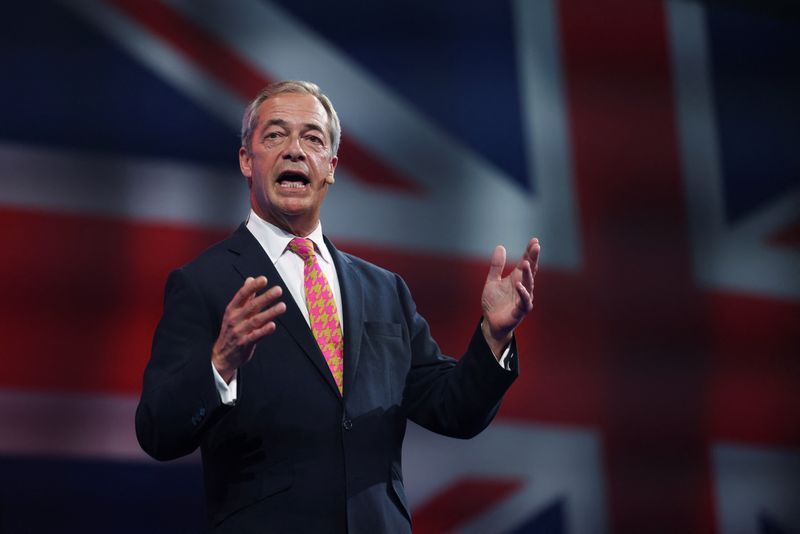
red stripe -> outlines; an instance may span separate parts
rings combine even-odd
[[[0,386],[53,391],[130,393],[139,392],[142,373],[148,357],[153,330],[160,315],[163,288],[168,272],[192,258],[221,234],[202,230],[147,224],[135,224],[107,218],[47,214],[3,208],[0,212],[0,247],[4,252],[0,276],[0,337],[3,341],[4,370],[0,377]]]
[[[607,361],[609,367],[596,378],[605,390],[600,406],[612,528],[614,533],[714,531],[710,467],[704,413],[706,367],[701,356],[707,346],[701,296],[694,293],[678,154],[663,2],[649,2],[565,0],[559,4],[564,67],[584,255],[587,292],[580,305],[591,309],[590,332],[603,332],[586,359]],[[567,389],[563,395],[583,395],[581,390]],[[582,335],[583,323],[578,323],[574,335]],[[576,319],[586,316],[577,310]]]
[[[0,210],[0,249],[5,251],[0,268],[0,339],[4,339],[4,373],[0,374],[0,386],[25,389],[85,392],[138,393],[154,327],[160,315],[163,287],[168,271],[188,261],[226,233],[196,228],[129,222],[107,218],[53,214],[6,208]],[[711,318],[715,358],[708,397],[711,431],[717,439],[753,440],[800,447],[797,427],[785,423],[798,419],[798,370],[794,363],[798,345],[798,305],[762,299],[714,295],[707,309]],[[609,370],[614,361],[603,348],[608,336],[596,318],[603,303],[586,299],[596,293],[578,276],[545,269],[537,276],[536,309],[517,333],[522,357],[520,381],[508,393],[500,416],[527,420],[595,426],[604,422]],[[339,242],[340,247],[403,275],[444,351],[458,356],[465,347],[464,333],[472,330],[480,317],[479,300],[488,260],[404,252]]]
[[[711,431],[717,439],[778,444],[796,448],[800,446],[800,366],[797,359],[800,354],[800,307],[797,303],[781,302],[763,298],[717,293],[711,300],[709,309],[712,315],[710,330],[714,349],[710,364],[712,372],[708,390],[708,415]]]
[[[0,376],[0,386],[25,389],[88,392],[138,393],[154,328],[160,316],[164,285],[167,274],[228,233],[193,227],[41,212],[5,207],[0,209],[0,250],[5,251],[0,268],[0,337],[4,340],[4,371]],[[337,243],[341,248],[404,274],[418,298],[419,309],[428,316],[443,347],[459,355],[467,343],[463,333],[472,331],[480,317],[479,298],[487,267],[484,261],[455,260],[451,257],[391,251],[383,248]],[[454,314],[442,301],[466,312]]]
[[[212,36],[182,16],[171,7],[159,1],[139,2],[132,0],[106,0],[143,26],[147,30],[169,43],[196,65],[240,97],[248,100],[271,81],[263,76],[258,70],[235,53],[220,43]]]
[[[0,267],[0,339],[5,339],[5,372],[0,375],[0,386],[49,391],[138,393],[143,369],[149,356],[151,334],[160,315],[163,286],[169,271],[187,261],[225,234],[204,229],[0,208],[0,249],[7,251]],[[517,333],[524,356],[520,384],[511,390],[502,412],[510,417],[582,424],[599,420],[597,374],[605,362],[587,363],[586,355],[600,334],[575,336],[574,304],[583,294],[574,276],[543,270],[538,277],[537,306],[548,313],[535,313]],[[471,332],[480,318],[480,293],[489,260],[472,260],[441,255],[404,252],[339,242],[339,247],[404,275],[443,350],[456,356],[465,349],[465,332]],[[564,389],[580,385],[583,395],[563,395]],[[27,356],[12,358],[13,353]]]
[[[414,510],[413,521],[413,530],[415,534],[439,533],[450,532],[459,527],[467,524],[520,488],[521,482],[513,479],[463,478],[448,486],[426,502],[419,510]]]
[[[169,43],[218,82],[248,102],[265,86],[273,81],[256,68],[205,31],[182,16],[170,7],[158,1],[139,2],[134,0],[106,0],[135,20],[151,32]],[[357,180],[370,185],[388,188],[397,192],[417,194],[423,192],[423,187],[377,158],[348,136],[343,134],[339,152],[341,163]]]

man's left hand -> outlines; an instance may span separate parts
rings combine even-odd
[[[506,262],[506,252],[504,246],[498,245],[492,254],[490,270],[483,291],[481,301],[483,312],[482,330],[487,342],[497,358],[511,340],[514,330],[533,307],[533,298],[534,278],[538,268],[540,246],[537,238],[531,238],[521,259],[512,272],[502,277]]]

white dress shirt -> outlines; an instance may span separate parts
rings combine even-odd
[[[262,219],[251,210],[246,226],[262,247],[280,275],[309,326],[310,324],[305,298],[304,279],[304,263],[302,258],[288,249],[288,244],[295,236]],[[320,223],[307,238],[312,240],[315,246],[317,260],[334,294],[340,325],[344,325],[341,295],[338,277],[331,255],[325,244]],[[236,400],[238,371],[228,385],[211,364],[217,389],[224,404],[233,404]],[[510,344],[498,360],[499,365],[505,369],[510,371]],[[268,287],[274,286],[274,281],[268,280]]]
[[[302,258],[288,249],[289,242],[297,236],[287,232],[262,219],[251,210],[246,226],[265,251],[286,285],[308,324],[310,324],[305,297],[304,278],[304,262]],[[340,324],[343,324],[342,302],[338,278],[330,252],[324,242],[321,224],[320,222],[314,231],[306,237],[314,243],[317,261],[333,292]],[[274,281],[268,281],[268,287],[274,286]]]
[[[280,275],[306,321],[310,325],[308,310],[305,300],[304,277],[304,262],[302,258],[288,249],[288,244],[295,236],[260,218],[255,212],[251,210],[246,226],[262,247]],[[333,292],[340,324],[344,325],[341,294],[338,277],[330,252],[324,242],[321,222],[307,238],[314,243],[317,261]],[[212,365],[216,384],[223,404],[233,404],[237,397],[237,373],[228,385]],[[268,287],[274,286],[275,281],[268,280]]]

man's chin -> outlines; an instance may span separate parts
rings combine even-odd
[[[281,213],[287,216],[297,217],[305,214],[311,210],[308,202],[301,199],[290,199],[290,201],[281,203],[278,207]]]
[[[278,212],[287,220],[298,221],[308,218],[309,220],[317,218],[319,212],[314,210],[310,203],[306,202],[285,202],[275,207],[277,207]]]

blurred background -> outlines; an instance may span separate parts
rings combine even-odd
[[[405,443],[404,474],[417,532],[534,533],[671,532],[800,533],[800,17],[796,8],[781,2],[518,0],[483,2],[240,0],[235,1],[81,0],[6,3],[0,24],[0,533],[201,532],[205,529],[202,480],[197,457],[161,465],[145,456],[136,443],[132,419],[167,274],[234,229],[247,216],[247,189],[237,167],[238,129],[244,104],[267,82],[291,78],[315,81],[332,98],[344,128],[337,179],[326,200],[323,228],[340,248],[402,274],[445,352],[459,356],[480,313],[479,295],[493,245],[503,242],[516,259],[531,234],[544,244],[534,311],[518,332],[522,371],[491,428],[472,441],[447,440],[411,426]]]

